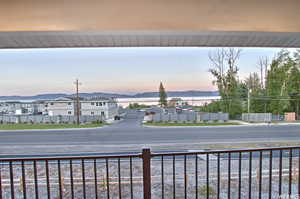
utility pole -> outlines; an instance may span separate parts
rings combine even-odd
[[[296,114],[296,120],[299,120],[299,100],[297,100],[297,108],[296,112],[297,116]]]
[[[250,113],[250,97],[251,89],[249,87],[248,92],[248,113]]]
[[[76,81],[74,83],[76,86],[76,111],[77,121],[77,125],[81,124],[80,123],[80,106],[79,102],[80,104],[79,99],[79,85],[81,85],[81,82],[80,84],[77,78]]]

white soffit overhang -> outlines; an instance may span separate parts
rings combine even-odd
[[[300,33],[296,32],[258,32],[236,31],[21,31],[0,32],[0,49],[15,48],[62,48],[85,47],[169,47],[177,47],[181,46],[185,47],[272,47],[295,48],[300,47]]]

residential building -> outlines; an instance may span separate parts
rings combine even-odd
[[[56,98],[58,99],[46,101],[45,106],[45,112],[48,113],[49,116],[54,116],[63,115],[74,116],[75,114],[75,103],[73,99],[69,98]]]
[[[79,102],[79,105],[80,115],[87,116],[100,116],[104,118],[105,120],[114,119],[118,114],[118,108],[117,103],[115,100],[106,98],[102,98],[86,99],[81,98]],[[76,100],[72,98],[57,98],[59,99],[48,101],[47,101],[45,105],[45,109],[48,113],[48,115],[53,116],[59,116],[57,115],[66,116],[75,116],[76,114],[77,107]]]
[[[0,102],[0,114],[19,115],[23,114],[30,115],[38,114],[42,114],[43,109],[44,105],[43,102],[39,101],[33,102],[29,102],[11,101],[7,101],[5,102]]]
[[[93,99],[87,99],[83,100],[80,102],[81,106],[81,114],[84,115],[99,115],[105,118],[106,120],[115,118],[115,116],[118,116],[118,106],[116,101],[112,99],[104,98],[95,98]]]

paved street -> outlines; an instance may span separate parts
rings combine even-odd
[[[245,126],[223,127],[187,127],[173,128],[151,127],[142,127],[141,122],[143,117],[143,113],[131,112],[127,114],[124,120],[116,124],[97,129],[73,130],[26,131],[10,132],[0,131],[0,154],[36,154],[69,153],[75,154],[78,153],[101,153],[110,152],[133,151],[138,151],[146,145],[158,150],[194,149],[204,143],[222,143],[245,142],[292,141],[300,141],[300,125],[276,126]]]

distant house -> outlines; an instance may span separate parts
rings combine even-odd
[[[86,99],[81,98],[79,102],[79,114],[85,116],[100,116],[106,119],[106,120],[113,119],[114,119],[114,117],[118,115],[118,108],[117,103],[115,100],[106,98],[102,98]],[[60,98],[46,102],[45,109],[48,113],[48,115],[53,116],[59,116],[57,115],[66,116],[75,116],[77,113],[77,107],[76,100],[72,98]]]
[[[184,101],[180,98],[171,98],[173,99],[169,100],[168,105],[170,107],[180,107],[188,105],[188,103]]]

